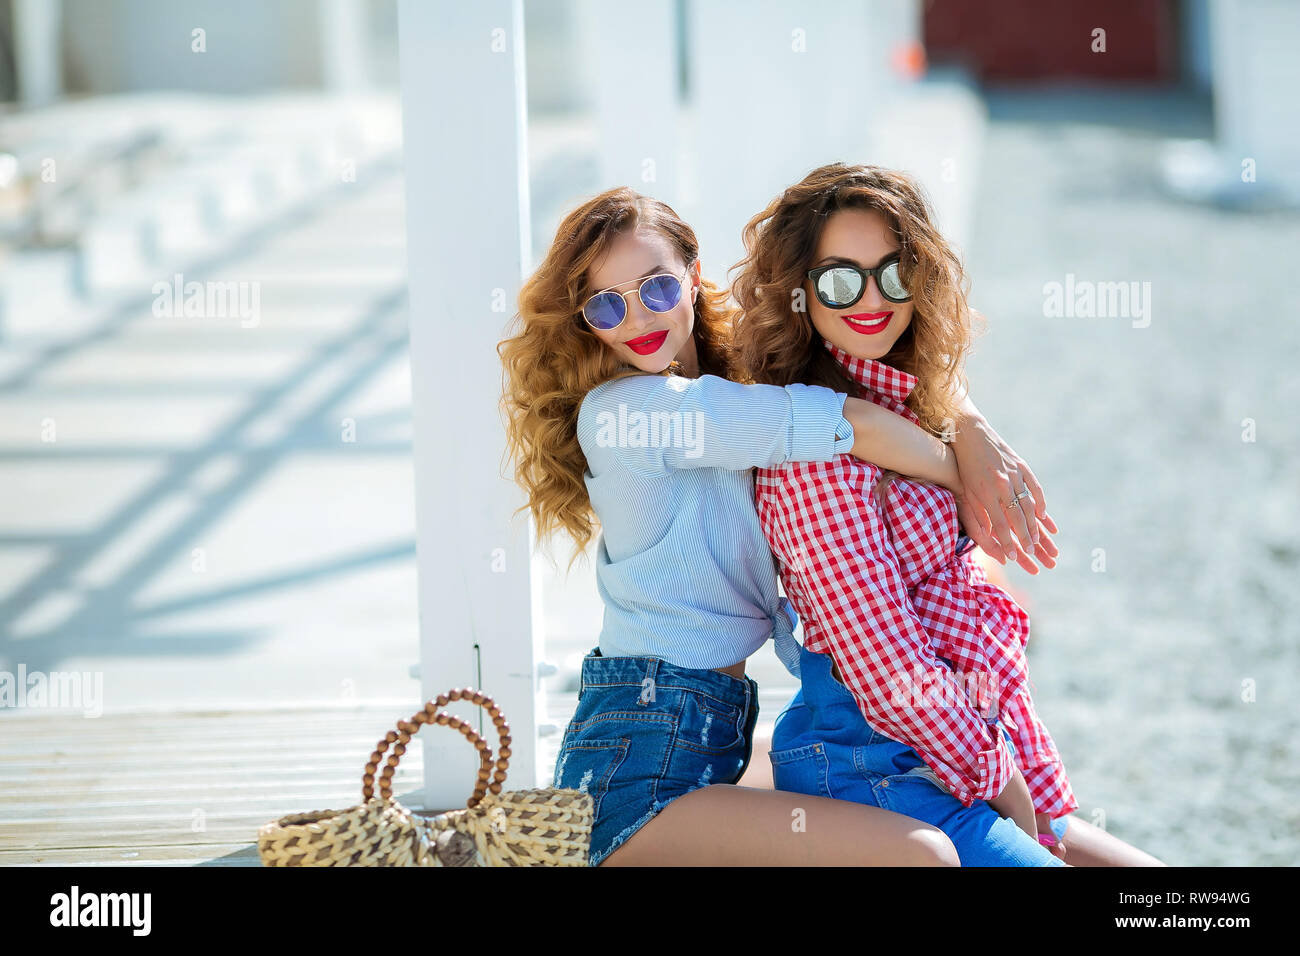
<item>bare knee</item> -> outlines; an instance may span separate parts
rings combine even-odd
[[[911,866],[960,867],[960,861],[957,851],[951,840],[942,830],[932,827],[914,829],[908,835],[903,848],[903,858],[898,865]]]

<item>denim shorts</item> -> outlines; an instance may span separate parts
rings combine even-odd
[[[801,651],[802,687],[776,720],[770,754],[775,789],[850,800],[887,809],[932,824],[945,832],[954,844],[962,866],[1065,866],[1063,862],[1011,820],[1000,816],[985,800],[976,800],[968,809],[940,784],[938,778],[912,748],[873,729],[863,717],[852,693],[832,675],[830,655]],[[1051,827],[1059,840],[1066,831],[1068,816],[1053,819]],[[1010,742],[1008,731],[997,721],[999,729]]]
[[[553,786],[585,791],[593,798],[594,817],[589,866],[597,866],[675,798],[714,783],[735,783],[744,774],[751,757],[753,734],[758,715],[757,684],[752,678],[737,678],[714,670],[682,668],[654,657],[602,656],[597,647],[583,659],[577,711],[567,727],[556,762]]]

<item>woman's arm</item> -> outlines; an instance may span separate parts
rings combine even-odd
[[[646,375],[627,376],[606,382],[589,391],[579,409],[576,431],[593,475],[616,465],[643,476],[661,475],[679,469],[715,467],[730,470],[744,470],[796,460],[828,460],[852,447],[851,425],[843,424],[844,395],[827,388],[797,384],[786,386],[741,384],[710,374],[695,377]]]
[[[853,425],[854,441],[852,454],[879,467],[933,483],[959,494],[962,489],[956,455],[947,444],[904,417],[869,401],[849,397],[844,403],[844,417]]]
[[[877,465],[952,488],[958,481],[955,455],[941,441],[898,414],[821,386],[798,384],[783,386],[737,383],[711,374],[692,379],[679,376],[636,375],[613,380],[591,389],[578,410],[578,436],[593,475],[617,463],[641,475],[660,474],[683,468],[716,467],[732,470],[774,466],[790,461],[827,461],[844,452]]]

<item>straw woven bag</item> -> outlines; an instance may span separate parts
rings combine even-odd
[[[441,695],[380,740],[363,772],[362,804],[343,810],[327,810],[288,815],[262,826],[258,832],[259,855],[264,866],[587,866],[593,813],[591,796],[578,790],[549,788],[501,792],[510,754],[509,726],[494,702],[480,691],[460,688]],[[447,725],[459,730],[480,752],[481,762],[477,782],[466,808],[426,818],[415,814],[392,798],[391,779],[410,739],[425,722]],[[500,741],[492,782],[493,759],[488,743],[464,721],[440,709],[447,703],[463,699],[485,708],[491,716]],[[375,774],[390,744],[394,744],[378,783],[378,796],[374,795]]]

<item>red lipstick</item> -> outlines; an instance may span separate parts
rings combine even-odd
[[[668,334],[666,329],[628,340],[624,344],[639,355],[650,355],[657,351],[663,344]]]
[[[892,310],[874,313],[860,313],[841,316],[845,323],[856,332],[868,335],[880,333],[887,328],[893,315]]]

